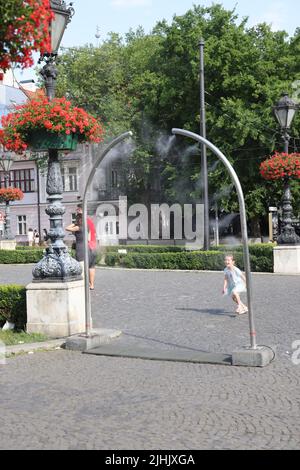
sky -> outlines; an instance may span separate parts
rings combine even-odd
[[[113,31],[124,35],[131,28],[136,29],[139,25],[143,26],[146,33],[151,31],[157,21],[164,19],[171,23],[173,15],[182,15],[194,5],[209,6],[213,3],[220,3],[227,9],[236,8],[236,12],[241,20],[245,16],[249,17],[249,27],[264,21],[272,25],[272,30],[285,30],[292,36],[300,23],[300,0],[222,0],[224,1],[198,0],[73,0],[75,14],[64,35],[61,46],[70,47],[92,44],[96,45],[106,39],[108,33]],[[34,72],[31,68],[22,72],[17,72],[18,80],[34,78]],[[100,35],[99,39],[95,38],[97,27]]]

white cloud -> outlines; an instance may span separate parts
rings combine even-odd
[[[148,6],[152,4],[152,0],[111,0],[111,5],[114,7],[119,7],[123,8],[130,7],[141,7]]]

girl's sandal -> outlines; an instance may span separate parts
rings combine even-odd
[[[239,315],[246,314],[248,312],[248,308],[246,306],[242,308],[239,310],[240,311],[236,313]]]

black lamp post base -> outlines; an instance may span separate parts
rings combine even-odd
[[[288,229],[281,233],[277,240],[277,244],[280,245],[300,245],[300,238],[295,232],[294,228],[288,228]]]
[[[33,270],[33,282],[68,282],[82,279],[82,268],[78,261],[71,257],[66,248],[57,252],[50,247],[46,249],[46,255],[36,265]]]
[[[285,177],[284,182],[284,192],[282,208],[283,210],[282,229],[280,234],[277,240],[278,245],[296,245],[300,244],[300,237],[296,233],[294,228],[292,224],[293,214],[291,191],[289,181],[289,177]]]

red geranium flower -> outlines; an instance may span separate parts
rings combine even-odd
[[[293,178],[300,179],[300,153],[281,153],[275,152],[275,154],[268,159],[261,163],[260,168],[260,173],[263,178],[267,180],[274,180],[288,177]]]
[[[5,0],[0,8],[0,15],[1,19],[0,26],[0,67],[3,71],[11,67],[12,63],[23,68],[29,67],[33,65],[32,51],[38,51],[42,54],[51,52],[51,44],[49,28],[50,22],[54,15],[50,8],[50,0],[21,0],[17,1]]]
[[[53,133],[78,134],[80,142],[101,142],[103,139],[103,127],[95,118],[82,109],[71,105],[71,103],[64,98],[56,98],[49,101],[47,97],[42,97],[36,100],[32,100],[23,105],[16,106],[15,111],[3,117],[1,121],[3,128],[0,134],[0,143],[8,150],[18,153],[23,153],[29,146],[30,139],[29,134],[33,131],[40,129]]]
[[[1,188],[0,191],[0,202],[4,202],[20,200],[23,199],[24,195],[21,189],[17,188]]]

